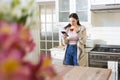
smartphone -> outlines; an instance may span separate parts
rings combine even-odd
[[[64,31],[61,31],[62,34],[68,34]]]
[[[66,34],[68,37],[68,35],[65,31],[61,31],[62,34]]]

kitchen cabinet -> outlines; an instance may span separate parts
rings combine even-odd
[[[47,2],[56,1],[54,0],[36,0],[34,1],[40,3],[43,2]]]
[[[91,0],[91,4],[113,4],[114,2],[114,0]]]
[[[68,16],[69,16],[70,13],[77,13],[79,17],[81,22],[87,22],[88,20],[88,0],[56,0],[56,10],[57,14],[56,12],[57,16],[57,19],[58,17],[57,22],[68,22],[69,20]]]
[[[50,49],[51,53],[52,63],[55,64],[63,64],[63,60],[65,55],[65,49],[62,47],[58,47]],[[84,53],[85,52],[83,56],[82,54],[80,61],[79,62],[80,66],[88,66],[88,49],[85,49]]]
[[[57,47],[55,48],[50,49],[50,50],[52,61],[53,64],[63,64],[64,54],[65,56],[65,51],[63,47],[58,47],[60,48]]]
[[[115,0],[116,5],[117,4],[120,4],[120,0]]]
[[[68,21],[67,15],[68,16],[70,12],[70,1],[68,0],[57,0],[57,3],[55,4],[59,4],[55,7],[59,6],[58,7],[57,11],[58,9],[57,13],[58,11],[58,21],[60,22],[64,22]]]
[[[120,2],[120,0],[91,0],[91,4],[93,5],[102,4],[119,4]]]

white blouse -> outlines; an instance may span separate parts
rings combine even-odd
[[[71,44],[77,44],[77,43],[79,39],[79,38],[78,34],[74,31],[72,33],[69,29],[68,33],[68,37],[67,40],[68,38],[68,43]]]

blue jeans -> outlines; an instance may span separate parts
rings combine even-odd
[[[73,45],[70,45],[70,43],[67,47],[66,51],[65,62],[66,60],[66,65],[72,65],[77,66],[78,65],[77,54],[77,44]]]

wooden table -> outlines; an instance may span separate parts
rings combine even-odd
[[[111,69],[96,68],[88,67],[74,66],[59,65],[54,65],[54,67],[59,76],[61,76],[63,80],[109,80],[110,75],[112,71]]]

